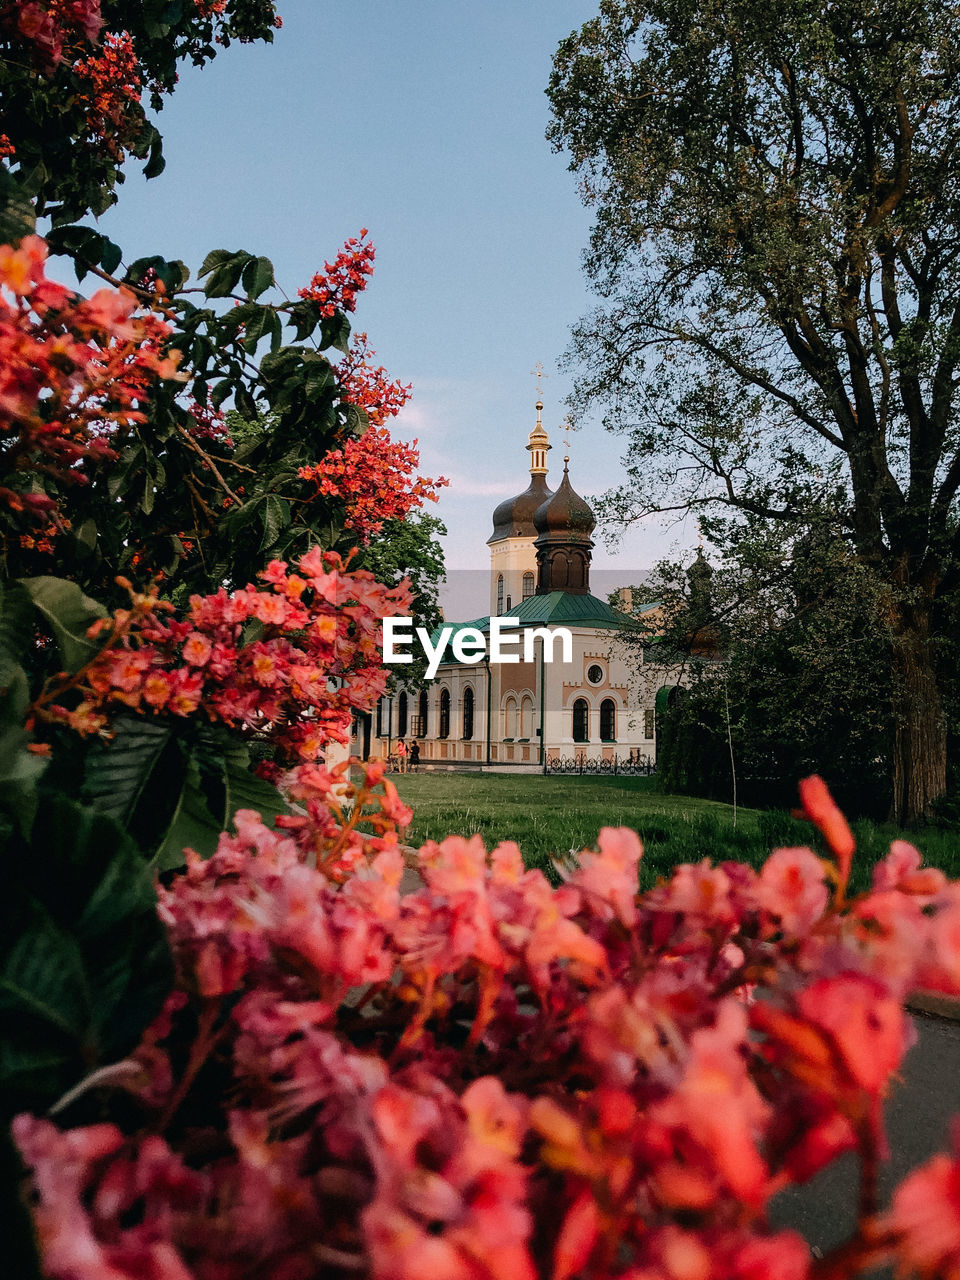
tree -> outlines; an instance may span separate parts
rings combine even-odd
[[[0,153],[4,157],[3,196],[17,207],[16,194],[32,202],[32,211],[62,225],[91,213],[100,214],[117,200],[116,186],[124,181],[123,164],[128,155],[145,161],[144,176],[153,177],[163,171],[162,137],[156,125],[148,117],[142,101],[145,95],[156,112],[176,86],[181,61],[203,66],[233,42],[272,41],[274,29],[283,25],[271,0],[149,0],[139,3],[119,0],[14,0],[0,11]],[[90,238],[85,253],[98,253],[99,244]],[[107,252],[120,262],[114,247]]]
[[[738,525],[709,579],[709,591],[698,591],[695,570],[663,561],[657,568],[654,585],[661,605],[653,635],[642,636],[644,667],[668,671],[671,684],[681,672],[685,692],[661,718],[657,773],[664,787],[729,799],[731,792],[730,732],[740,793],[745,803],[791,807],[796,778],[810,772],[814,762],[850,811],[878,815],[889,806],[889,761],[892,744],[890,669],[876,602],[881,587],[867,566],[857,562],[847,543],[827,527],[797,540],[783,527],[755,519]]]
[[[291,816],[275,781],[302,768],[329,788],[341,784],[320,765],[327,741],[346,739],[352,714],[370,710],[386,684],[377,637],[381,616],[406,611],[410,598],[396,571],[415,562],[428,592],[438,573],[429,520],[394,559],[386,585],[358,565],[373,539],[435,495],[435,483],[417,476],[417,448],[392,439],[385,425],[410,394],[376,365],[365,335],[352,336],[349,317],[373,270],[374,248],[363,230],[288,299],[277,290],[270,258],[244,250],[214,248],[191,281],[186,263],[152,256],[131,262],[85,218],[112,202],[128,155],[145,157],[148,177],[161,169],[160,137],[141,99],[158,108],[184,58],[201,65],[233,39],[271,39],[276,11],[266,0],[18,0],[0,8],[0,848],[6,884],[0,929],[0,1180],[17,1178],[3,1150],[9,1116],[28,1101],[45,1109],[91,1070],[128,1053],[170,989],[170,954],[156,910],[155,877],[182,867],[188,846],[204,857],[242,809]],[[68,255],[89,298],[57,283],[49,258]],[[44,239],[34,233],[39,214],[50,220]],[[253,753],[272,757],[253,771]]]
[[[798,0],[774,7],[751,0],[603,0],[600,13],[560,45],[548,91],[554,114],[550,137],[583,176],[583,196],[598,209],[587,268],[606,302],[576,330],[575,348],[584,368],[577,395],[580,407],[604,401],[607,425],[628,437],[627,482],[614,505],[625,518],[673,507],[703,508],[717,504],[799,528],[838,505],[854,552],[885,584],[881,603],[896,699],[892,781],[894,815],[907,820],[928,809],[946,786],[946,735],[937,642],[938,607],[957,583],[960,549],[957,500],[960,472],[956,412],[960,342],[960,191],[955,160],[960,137],[960,21],[955,6],[935,0],[839,0],[829,6]]]

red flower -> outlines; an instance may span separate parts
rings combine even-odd
[[[845,818],[833,800],[825,783],[819,776],[814,775],[801,781],[799,787],[803,812],[820,830],[837,859],[840,876],[841,892],[845,887],[848,879],[852,856],[856,846],[854,838]]]

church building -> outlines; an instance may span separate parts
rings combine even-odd
[[[653,763],[656,751],[656,680],[642,670],[641,646],[623,644],[622,631],[635,625],[629,617],[589,591],[595,516],[570,483],[568,456],[556,491],[547,486],[547,456],[551,446],[541,419],[543,404],[538,399],[536,424],[528,437],[529,484],[522,492],[496,506],[491,537],[489,615],[454,626],[435,677],[421,688],[398,687],[392,696],[382,698],[371,722],[358,724],[355,754],[392,756],[398,740],[418,743],[420,767],[532,771],[581,766],[592,770]],[[516,618],[519,628],[565,628],[572,638],[572,661],[562,661],[559,643],[553,645],[552,661],[543,638],[535,639],[529,661],[523,661],[523,645],[513,647],[521,661],[493,663],[487,655],[467,663],[456,661],[451,651],[457,633],[468,628],[489,637],[491,617]]]

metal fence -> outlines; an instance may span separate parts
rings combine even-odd
[[[615,755],[612,759],[597,759],[579,755],[571,757],[548,757],[545,767],[546,774],[610,775],[649,776],[656,772],[655,761],[645,755],[621,757]]]

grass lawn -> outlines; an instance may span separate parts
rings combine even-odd
[[[784,812],[739,808],[734,828],[732,806],[720,802],[657,793],[653,778],[454,773],[423,773],[393,777],[403,800],[413,808],[415,817],[407,839],[414,845],[449,834],[482,835],[488,847],[508,838],[518,842],[527,865],[551,870],[551,855],[593,846],[601,826],[629,826],[639,833],[646,849],[641,869],[641,888],[646,888],[681,862],[736,860],[759,866],[773,847],[803,844],[818,846],[815,829]],[[853,880],[854,888],[867,887],[871,868],[899,833],[889,825],[861,821],[853,824],[858,843]],[[925,860],[953,876],[960,876],[960,833],[927,827],[908,836],[925,855]]]

